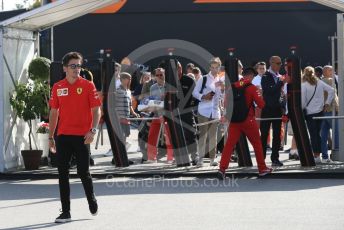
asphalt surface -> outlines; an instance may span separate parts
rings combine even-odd
[[[229,178],[224,183],[216,179],[182,178],[165,178],[157,176],[153,178],[138,179],[134,178],[112,178],[105,180],[95,180],[95,189],[99,205],[99,216],[91,216],[81,184],[78,179],[71,179],[71,208],[72,222],[64,224],[55,224],[54,219],[58,216],[60,206],[57,179],[39,180],[0,180],[0,229],[136,229],[248,229],[285,229],[340,230],[344,229],[344,200],[342,196],[344,192],[344,180],[328,180],[252,179]]]

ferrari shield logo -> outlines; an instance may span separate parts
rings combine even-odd
[[[77,93],[80,94],[82,93],[82,88],[77,88]]]

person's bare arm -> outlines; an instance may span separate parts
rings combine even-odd
[[[101,115],[100,105],[96,107],[92,108],[93,120],[92,124],[92,128],[96,128],[98,125]],[[94,138],[95,134],[90,131],[88,131],[85,136],[84,139],[85,139],[84,143],[87,144],[93,143],[92,142]]]
[[[50,110],[49,119],[49,147],[52,153],[55,153],[56,151],[56,147],[54,137],[55,130],[57,125],[58,117],[59,116],[58,111],[58,110],[53,108]]]

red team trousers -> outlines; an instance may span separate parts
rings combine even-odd
[[[171,137],[169,128],[167,124],[164,120],[165,119],[153,119],[151,123],[148,136],[147,149],[148,160],[156,160],[157,158],[157,148],[159,137],[161,125],[161,122],[163,122],[164,128],[165,139],[167,154],[167,161],[172,161],[173,159],[173,149],[171,143]]]
[[[223,150],[221,159],[220,164],[220,171],[224,171],[228,168],[231,156],[233,152],[235,146],[239,140],[242,133],[245,134],[252,145],[254,149],[255,154],[259,172],[264,171],[267,167],[264,159],[262,145],[261,143],[259,130],[256,121],[253,116],[248,116],[245,121],[237,123],[230,123],[229,128],[229,134],[225,146]]]

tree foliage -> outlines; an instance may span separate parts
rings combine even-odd
[[[38,57],[34,59],[33,59],[29,65],[28,71],[29,73],[29,77],[33,80],[37,80],[46,81],[49,77],[50,71],[50,67],[51,61],[48,59],[44,57]]]

